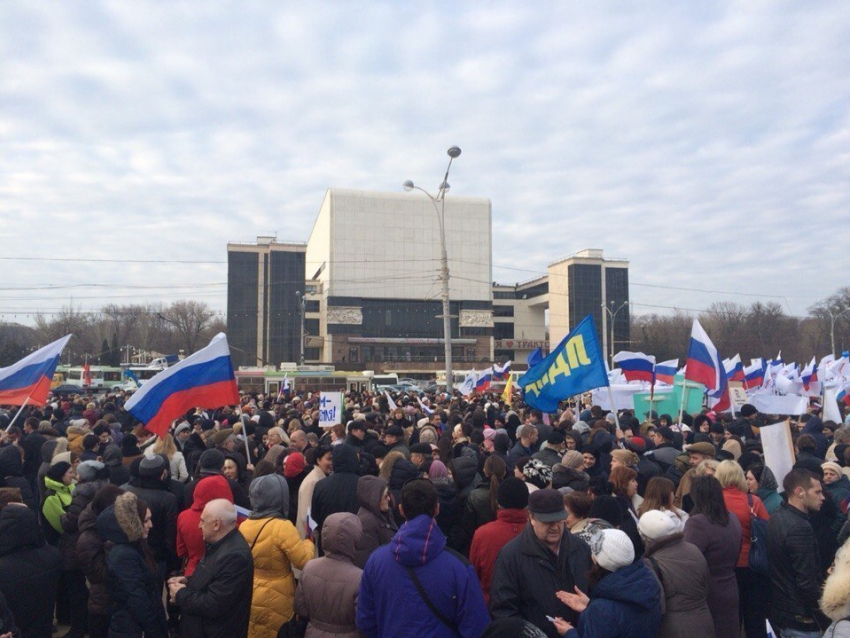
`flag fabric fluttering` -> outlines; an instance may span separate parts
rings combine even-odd
[[[384,390],[384,394],[387,400],[389,409],[393,412],[397,409],[397,405],[392,398],[387,390]]]
[[[92,384],[91,369],[90,365],[87,360],[84,365],[83,374],[83,382],[85,387],[90,387]]]
[[[475,383],[475,391],[483,393],[487,391],[490,387],[493,375],[493,368],[492,366],[479,373]]]
[[[762,359],[744,368],[745,377],[744,384],[747,389],[756,389],[761,387],[764,383],[765,373],[764,360]]]
[[[801,373],[801,378],[805,391],[810,391],[811,384],[818,381],[818,367],[816,361],[816,357],[813,356],[809,364],[805,367]]]
[[[512,361],[508,360],[503,366],[496,365],[493,366],[493,381],[500,381],[504,380],[509,376],[511,369]]]
[[[125,405],[126,410],[141,421],[147,429],[159,435],[166,433],[172,421],[193,407],[217,408],[239,403],[239,395],[226,336],[220,333],[211,340],[210,344],[177,364],[160,372],[137,390]]]
[[[131,369],[127,368],[125,372],[126,377],[133,381],[136,385],[139,389],[142,385],[142,383]]]
[[[474,367],[467,375],[459,389],[460,393],[464,396],[469,396],[473,394],[476,388],[477,374]]]
[[[658,363],[655,368],[655,376],[656,380],[665,383],[669,385],[673,385],[675,376],[677,372],[679,360],[675,359]]]
[[[0,368],[0,405],[9,405],[20,406],[26,403],[42,407],[46,402],[55,370],[59,363],[61,354],[72,335],[68,335],[39,349],[13,364],[4,368]]]
[[[556,410],[560,401],[587,391],[608,386],[609,382],[606,364],[600,348],[592,316],[588,315],[574,328],[546,358],[529,370],[519,379],[518,384],[524,391],[525,402],[531,406],[544,412],[552,412]]]
[[[543,356],[541,348],[536,348],[530,352],[527,356],[527,366],[529,370],[543,360]]]
[[[618,364],[628,382],[637,381],[644,381],[650,383],[654,382],[654,373],[656,361],[654,356],[645,354],[642,352],[636,352],[622,351],[613,356],[613,361]]]
[[[512,376],[508,373],[506,384],[504,390],[502,394],[502,398],[503,402],[507,405],[512,405],[513,399],[512,395],[513,389],[513,380]]]
[[[724,361],[724,366],[728,382],[743,382],[745,377],[743,365],[739,354],[736,354],[735,356]]]
[[[430,416],[432,413],[433,415],[433,409],[429,408],[422,400],[420,396],[417,395],[417,400],[421,410],[426,414]]]
[[[693,324],[692,331],[686,364],[685,379],[704,384],[707,389],[712,391],[725,390],[726,384],[725,370],[717,350],[697,319]]]

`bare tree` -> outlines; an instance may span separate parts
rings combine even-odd
[[[188,301],[177,301],[163,311],[160,317],[174,328],[179,345],[184,350],[186,355],[191,354],[197,350],[201,341],[200,337],[212,320],[215,314],[206,302]]]

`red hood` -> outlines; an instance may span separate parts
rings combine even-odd
[[[208,502],[217,499],[225,499],[233,504],[233,497],[231,489],[227,480],[224,476],[217,475],[207,477],[199,481],[194,491],[191,509],[201,513]]]

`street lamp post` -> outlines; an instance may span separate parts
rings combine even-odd
[[[847,308],[835,314],[828,308],[824,308],[829,315],[831,320],[831,354],[836,354],[835,341],[835,336],[834,332],[836,321],[847,313],[850,312],[850,308]]]
[[[306,298],[306,294],[302,295],[300,291],[296,291],[295,295],[299,298],[300,314],[300,350],[299,365],[303,366],[305,362],[305,320]]]
[[[629,301],[624,301],[617,310],[612,312],[605,304],[601,304],[602,309],[610,316],[610,366],[613,369],[614,363],[613,359],[615,354],[614,333],[615,320],[618,313],[625,307],[629,305]],[[610,303],[612,307],[615,302],[611,301]]]
[[[450,187],[447,180],[453,160],[460,156],[461,150],[458,146],[453,146],[448,149],[447,153],[450,159],[445,174],[444,179],[440,185],[436,198],[422,188],[417,186],[410,180],[404,181],[403,188],[407,191],[418,190],[424,193],[429,199],[434,207],[439,222],[441,249],[441,272],[443,317],[443,328],[445,347],[446,389],[450,397],[453,392],[451,330],[451,320],[449,294],[449,273],[445,229],[445,196]]]

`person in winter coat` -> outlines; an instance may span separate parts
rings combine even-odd
[[[698,548],[684,540],[684,521],[675,512],[668,510],[649,510],[641,516],[638,527],[645,540],[644,562],[656,575],[661,585],[664,602],[664,610],[661,626],[656,638],[715,638],[714,625],[707,602],[710,586],[710,572],[705,558]]]
[[[253,596],[248,634],[252,638],[276,638],[279,627],[292,618],[295,592],[295,580],[292,569],[302,569],[314,555],[314,545],[310,540],[301,540],[288,517],[289,497],[288,486],[284,477],[273,474],[256,478],[251,484],[250,495],[253,511],[249,519],[243,522],[239,530],[251,548],[254,563]]]
[[[0,591],[0,638],[20,638],[21,634],[20,630],[15,623],[15,621],[4,595]]]
[[[506,544],[498,554],[490,587],[490,610],[494,618],[519,617],[529,621],[545,632],[549,638],[556,638],[560,634],[546,616],[565,617],[575,621],[575,613],[555,596],[557,590],[573,591],[575,587],[587,590],[587,575],[592,563],[589,545],[566,531],[564,523],[567,517],[562,495],[556,490],[545,488],[534,492],[529,497],[529,521],[522,533]]]
[[[303,539],[308,537],[308,528],[307,515],[312,505],[312,496],[318,482],[327,477],[332,472],[332,463],[333,451],[330,446],[324,446],[315,450],[314,465],[310,472],[300,485],[298,497],[298,506],[295,525],[299,536]]]
[[[221,474],[203,478],[198,482],[191,507],[178,515],[177,524],[176,550],[178,556],[183,563],[183,573],[188,579],[193,573],[198,563],[203,559],[205,551],[205,545],[200,527],[200,518],[204,508],[211,500],[223,499],[233,503],[233,494],[227,481]]]
[[[500,483],[505,479],[507,468],[503,460],[495,456],[490,456],[485,460],[483,469],[485,480],[481,482],[470,492],[463,515],[462,521],[465,535],[471,539],[478,528],[485,524],[495,520],[498,511],[497,494]]]
[[[108,507],[114,504],[116,498],[125,492],[116,486],[109,484],[97,491],[90,504],[82,511],[77,520],[78,536],[76,543],[76,553],[81,568],[90,587],[90,591],[87,605],[88,617],[88,630],[90,638],[107,638],[112,606],[107,579],[106,546],[97,531],[97,517]]]
[[[409,482],[402,491],[400,508],[406,520],[389,545],[378,548],[370,557],[363,572],[357,602],[356,624],[364,638],[406,638],[413,636],[424,638],[479,638],[489,620],[478,580],[471,565],[456,553],[446,548],[446,539],[434,519],[439,505],[435,488],[429,480],[421,479]],[[427,596],[430,606],[423,600]]]
[[[355,623],[357,599],[363,570],[353,564],[357,545],[363,530],[358,517],[348,513],[338,513],[328,516],[322,531],[322,545],[326,556],[306,563],[295,596],[295,612],[309,620],[305,638],[361,638]]]
[[[106,508],[97,518],[97,529],[102,539],[113,544],[107,555],[107,585],[115,608],[110,619],[109,638],[168,638],[166,615],[161,600],[161,586],[154,557],[145,542],[153,524],[150,509],[132,493],[126,493],[117,497],[114,504]]]
[[[839,515],[835,517],[833,528],[836,532],[840,530],[847,518],[846,511],[848,497],[850,497],[850,479],[844,474],[840,465],[834,462],[825,462],[821,465],[824,477],[823,482],[824,491],[832,500],[835,504]]]
[[[736,516],[728,511],[723,496],[723,490],[718,480],[712,476],[695,476],[689,492],[695,504],[685,525],[684,539],[697,546],[706,558],[711,575],[711,581],[708,603],[714,623],[716,638],[740,638],[739,599],[735,568],[739,559],[742,539],[741,524]]]
[[[44,523],[45,536],[50,544],[57,545],[64,530],[61,524],[61,516],[71,504],[76,474],[71,464],[63,460],[51,466],[44,478],[45,496],[41,509]]]
[[[475,531],[470,548],[470,560],[480,581],[485,603],[489,605],[490,597],[489,593],[496,561],[501,548],[521,533],[528,523],[527,507],[529,494],[524,482],[515,477],[510,477],[499,483],[497,495],[498,510],[495,521],[484,524]]]
[[[749,561],[752,533],[751,516],[767,521],[769,514],[758,496],[748,493],[746,480],[741,466],[736,461],[726,460],[719,464],[715,474],[723,489],[723,497],[728,511],[737,517],[742,529],[742,539],[739,556],[735,571],[739,595],[739,607],[746,632],[747,638],[766,638],[766,620],[770,597],[770,585],[769,576],[760,574],[750,569]],[[761,541],[766,542],[766,538]]]
[[[451,463],[451,471],[457,490],[457,494],[455,498],[455,505],[457,516],[448,538],[448,543],[451,548],[467,557],[473,534],[464,526],[463,514],[466,509],[469,496],[472,492],[482,481],[481,477],[478,473],[478,460],[466,455],[453,459]]]
[[[0,478],[4,479],[7,487],[20,488],[23,503],[34,511],[37,511],[37,499],[30,482],[23,474],[24,470],[24,463],[21,455],[24,450],[14,445],[10,445],[0,449]]]
[[[591,547],[594,564],[590,577],[590,597],[577,588],[572,591],[560,590],[556,594],[559,600],[580,615],[576,627],[557,616],[554,625],[560,635],[570,638],[593,638],[605,636],[616,636],[620,638],[655,638],[661,624],[661,591],[657,580],[642,561],[635,562],[634,545],[626,533],[619,529],[602,530],[593,540]]]
[[[387,481],[381,478],[372,476],[361,476],[358,481],[357,494],[360,505],[357,516],[361,524],[362,532],[355,546],[354,564],[361,569],[365,566],[367,559],[375,549],[390,542],[398,529],[395,519],[392,512],[391,496],[389,492]]]
[[[176,552],[176,527],[179,510],[176,498],[169,489],[168,469],[165,457],[160,455],[150,455],[137,462],[138,476],[132,479],[126,490],[133,493],[150,508],[153,518],[153,528],[147,543],[158,565],[160,579],[164,580],[168,572],[179,565]]]
[[[38,515],[22,504],[8,504],[0,512],[0,591],[6,599],[24,638],[51,638],[57,586],[61,571],[61,557],[58,548],[47,545],[38,521]]]
[[[850,545],[846,544],[837,551],[834,563],[830,570],[830,574],[825,583],[820,601],[820,610],[832,621],[822,638],[850,638]]]
[[[745,476],[749,493],[756,495],[760,498],[769,515],[774,513],[780,506],[782,502],[782,498],[778,492],[778,485],[772,471],[765,465],[759,462],[750,464],[747,469]]]
[[[180,635],[185,638],[247,638],[251,612],[252,588],[254,568],[250,548],[237,528],[237,515],[235,505],[224,499],[216,499],[207,504],[201,515],[200,524],[207,547],[206,554],[191,577],[177,576],[168,579],[169,599],[180,608]]]
[[[357,482],[359,478],[359,462],[356,450],[351,446],[343,443],[333,446],[332,457],[333,473],[316,484],[313,492],[311,510],[312,517],[316,524],[314,538],[320,539],[321,527],[326,517],[333,513],[346,512],[356,514],[360,507],[357,497]]]
[[[162,436],[157,438],[156,442],[145,450],[146,456],[151,456],[156,454],[160,454],[165,456],[169,464],[171,477],[175,480],[184,483],[189,480],[189,475],[184,456],[177,446],[171,434],[167,433]]]

